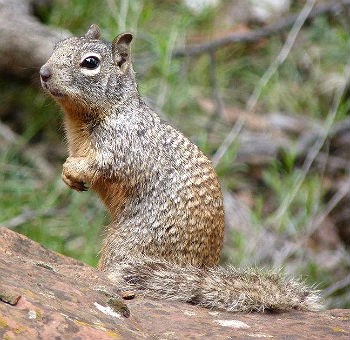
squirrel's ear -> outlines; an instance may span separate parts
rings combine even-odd
[[[85,38],[92,39],[99,39],[101,35],[101,32],[99,26],[95,24],[92,24],[89,28],[87,32],[84,34]]]
[[[130,53],[130,44],[133,38],[132,34],[130,33],[122,33],[115,38],[112,43],[112,52],[113,58],[117,66],[124,72],[126,71],[130,63],[131,58]]]

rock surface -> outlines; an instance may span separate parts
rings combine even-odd
[[[21,235],[4,228],[0,228],[0,338],[5,339],[171,339],[250,339],[267,338],[290,339],[350,339],[350,310],[330,310],[318,313],[295,312],[280,314],[234,314],[212,311],[185,304],[166,301],[155,301],[143,296],[137,296],[131,300],[120,300],[116,287],[98,271],[75,260],[53,252]],[[132,297],[132,293],[125,292],[125,296]],[[128,305],[130,316],[126,307],[124,303]]]

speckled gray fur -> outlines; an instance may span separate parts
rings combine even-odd
[[[84,37],[70,38],[58,43],[52,55],[40,71],[43,88],[53,96],[65,111],[65,124],[69,155],[63,166],[62,178],[68,186],[79,191],[86,190],[87,185],[100,196],[110,213],[112,221],[106,230],[99,266],[122,289],[130,289],[158,298],[177,300],[230,311],[255,311],[300,309],[313,310],[319,307],[317,294],[295,280],[285,279],[279,274],[250,269],[242,270],[217,267],[223,242],[224,216],[222,197],[219,182],[211,163],[201,151],[176,129],[161,121],[156,113],[140,98],[130,56],[131,33],[120,34],[112,43],[101,41],[99,28],[93,24]],[[99,64],[95,67],[84,67],[83,60],[90,57],[98,58]]]

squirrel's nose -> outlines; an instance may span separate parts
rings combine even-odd
[[[45,65],[40,68],[40,73],[39,71],[41,79],[44,82],[48,81],[48,80],[52,75],[51,69],[47,66]]]

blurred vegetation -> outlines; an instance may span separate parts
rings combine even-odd
[[[56,0],[51,7],[40,10],[40,18],[46,24],[65,28],[77,35],[82,35],[91,23],[99,24],[106,39],[111,40],[120,32],[126,30],[133,32],[136,38],[133,44],[134,62],[140,85],[140,92],[161,115],[188,136],[211,158],[231,128],[232,124],[219,114],[206,112],[197,102],[202,99],[214,99],[210,71],[212,61],[207,54],[191,58],[171,58],[175,48],[197,40],[206,41],[220,33],[215,28],[223,9],[207,9],[195,15],[180,1],[121,1]],[[8,79],[0,79],[1,120],[22,137],[0,154],[0,195],[1,225],[27,211],[37,212],[14,229],[50,248],[93,265],[97,264],[103,226],[109,222],[105,210],[94,194],[72,192],[60,181],[60,169],[66,155],[60,111],[53,101],[44,95],[37,85]],[[284,266],[287,274],[300,275],[323,290],[349,274],[350,254],[341,240],[335,245],[314,244],[308,228],[327,205],[331,178],[315,166],[303,174],[302,163],[291,150],[281,152],[279,157],[262,166],[238,164],[235,160],[239,146],[236,140],[227,151],[217,167],[225,192],[236,195],[245,202],[250,212],[252,229],[248,233],[241,229],[229,228],[225,248],[225,261],[238,265]],[[349,54],[349,38],[347,26],[329,17],[320,16],[303,28],[288,58],[264,88],[256,109],[256,113],[286,112],[322,122],[327,119],[333,99],[334,87],[332,81],[334,75],[342,79]],[[262,76],[285,42],[285,34],[278,34],[255,45],[236,44],[216,51],[216,70],[217,88],[226,107],[244,110],[250,96]],[[36,145],[55,170],[56,178],[44,179],[23,152],[27,145]],[[350,307],[350,290],[348,284],[327,299],[328,305],[334,307]],[[349,116],[349,100],[345,94],[335,116],[335,123]],[[281,248],[274,251],[266,250],[272,237],[274,246]],[[298,186],[294,197],[287,201],[288,196],[296,187],[297,182]],[[295,7],[298,11],[302,2],[295,1]],[[293,252],[284,251],[292,244]],[[331,217],[327,215],[327,221],[332,224]]]

